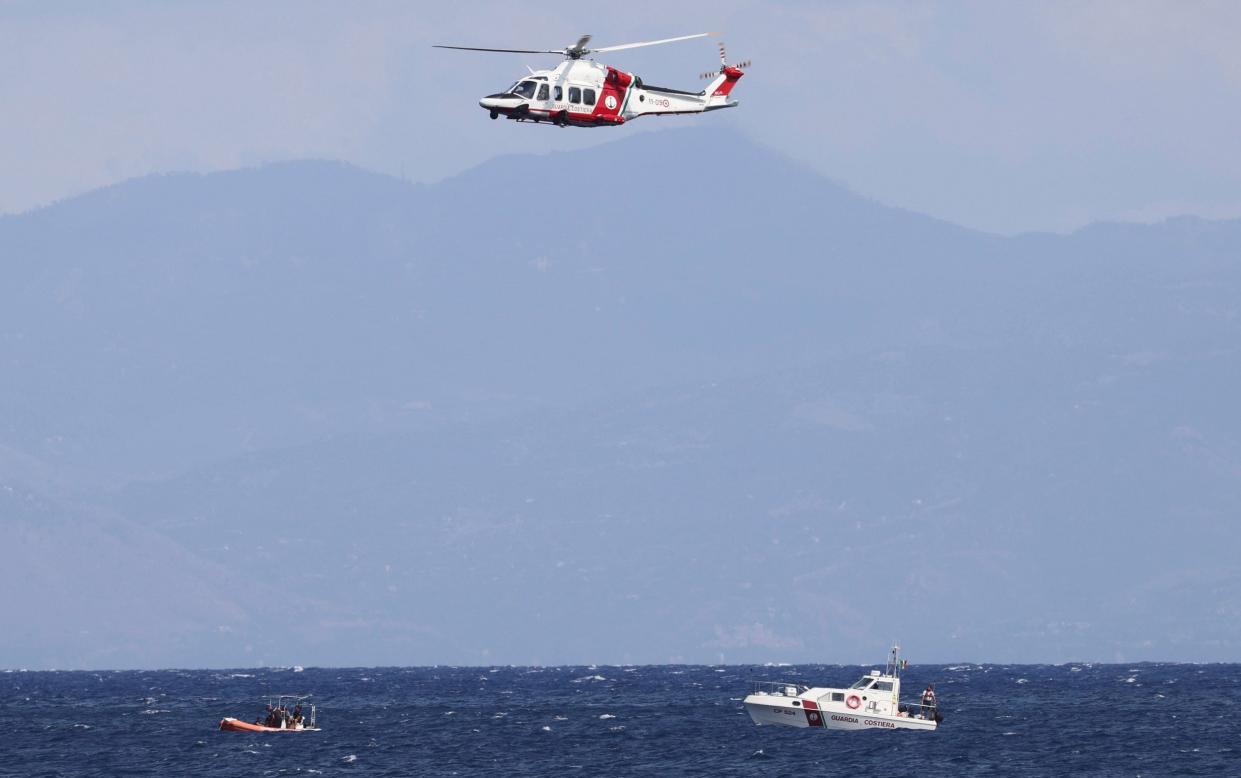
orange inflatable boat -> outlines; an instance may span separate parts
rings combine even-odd
[[[221,719],[218,730],[236,732],[282,732],[317,731],[316,720],[316,706],[309,705],[309,716],[303,716],[303,707],[300,701],[307,696],[284,695],[269,699],[264,716],[260,716],[258,721],[253,723],[232,717]]]
[[[261,724],[256,724],[230,717],[226,717],[220,721],[219,728],[222,731],[268,732],[289,732],[303,730],[306,728],[291,727],[287,728],[281,727],[272,727]]]

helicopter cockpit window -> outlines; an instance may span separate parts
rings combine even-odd
[[[549,85],[546,83],[541,83],[539,86],[537,98],[538,100],[543,101],[549,100]]]
[[[534,97],[537,84],[533,81],[525,80],[517,84],[511,91],[511,93],[523,98],[530,99]]]
[[[569,103],[579,104],[582,102],[581,97],[581,89],[577,87],[570,87],[568,91],[569,95]]]
[[[596,94],[594,89],[585,89],[583,95],[583,100],[586,105],[593,106],[596,101]]]

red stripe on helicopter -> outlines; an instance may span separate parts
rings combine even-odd
[[[601,115],[596,113],[567,112],[567,121],[582,124],[624,124],[624,117],[609,115]],[[537,108],[530,108],[527,112],[532,121],[554,121],[560,111]],[[500,108],[496,111],[506,116],[517,112],[512,109]],[[536,119],[535,113],[542,117]]]
[[[713,96],[728,96],[732,89],[740,78],[744,75],[744,72],[732,66],[727,66],[722,69],[725,76],[725,81],[714,91]]]
[[[620,112],[625,103],[627,93],[633,81],[632,75],[608,66],[602,89],[592,115],[597,119],[617,123],[624,120],[620,116]]]

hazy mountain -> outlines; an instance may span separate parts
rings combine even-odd
[[[1226,659],[1241,645],[1241,572],[1233,561],[1241,486],[1240,223],[1182,219],[1151,226],[1101,225],[1070,235],[988,236],[868,201],[728,132],[676,131],[635,137],[591,151],[499,159],[432,187],[417,187],[334,163],[304,162],[209,176],[171,175],[133,181],[0,223],[0,408],[0,501],[5,623],[23,625],[0,638],[0,665],[73,666],[669,661],[870,661],[897,637],[922,660]]]

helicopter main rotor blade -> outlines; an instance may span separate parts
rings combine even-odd
[[[536,54],[564,54],[563,50],[526,50],[472,47],[441,45],[433,45],[433,47],[447,49],[475,51],[509,53]]]
[[[614,46],[591,49],[590,51],[595,53],[616,51],[635,48],[662,44],[704,37],[717,34],[713,32],[701,33],[665,39],[624,44]]]

